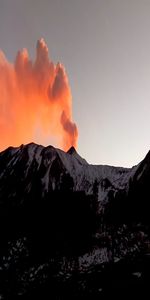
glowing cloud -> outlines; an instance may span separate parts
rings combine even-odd
[[[67,76],[64,67],[59,62],[56,66],[49,58],[47,45],[43,39],[37,41],[36,58],[34,62],[30,60],[27,49],[18,52],[14,64],[9,63],[5,57],[4,53],[0,50],[0,150],[1,150],[11,145],[16,146],[27,143],[32,141],[43,144],[51,144],[64,150],[68,150],[72,146],[76,147],[77,145],[78,132],[76,124],[72,120],[72,98]]]

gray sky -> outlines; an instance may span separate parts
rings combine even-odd
[[[10,61],[14,60],[17,50],[25,47],[29,50],[30,56],[34,57],[36,43],[40,36],[44,38],[48,46],[53,62],[62,61],[67,71],[73,95],[73,115],[79,129],[79,141],[78,152],[91,163],[131,166],[143,159],[150,147],[150,33],[150,0],[27,0],[0,0],[0,47]]]

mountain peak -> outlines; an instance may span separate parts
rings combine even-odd
[[[76,154],[77,152],[75,148],[73,147],[75,146],[71,146],[71,148],[66,152],[69,154]]]

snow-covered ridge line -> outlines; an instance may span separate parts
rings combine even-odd
[[[106,202],[108,199],[108,193],[112,190],[114,194],[119,190],[128,190],[129,182],[133,180],[134,177],[141,178],[144,171],[145,173],[148,165],[144,163],[144,167],[141,167],[144,162],[144,160],[138,165],[131,168],[127,168],[104,165],[94,165],[90,164],[78,154],[76,150],[72,147],[66,152],[52,146],[45,147],[34,143],[26,144],[19,147],[10,147],[0,153],[0,178],[2,181],[4,177],[9,175],[16,176],[16,172],[20,167],[22,171],[21,175],[23,180],[30,181],[30,187],[32,184],[33,177],[38,177],[41,185],[42,195],[49,192],[50,189],[54,190],[56,189],[60,189],[63,176],[67,174],[72,179],[73,183],[72,187],[74,191],[85,191],[85,193],[89,194],[93,193],[94,184],[97,184],[98,194],[98,198],[100,202]]]

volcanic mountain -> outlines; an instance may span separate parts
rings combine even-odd
[[[43,299],[47,299],[47,295],[52,299],[105,299],[109,294],[120,297],[124,294],[128,296],[136,292],[144,295],[148,290],[150,259],[149,211],[150,191],[149,187],[150,179],[150,152],[138,165],[131,168],[126,168],[103,165],[92,165],[82,158],[72,146],[67,153],[51,146],[45,147],[33,143],[15,148],[11,147],[0,153],[0,236],[1,240],[0,257],[0,299],[28,299],[39,296]]]

